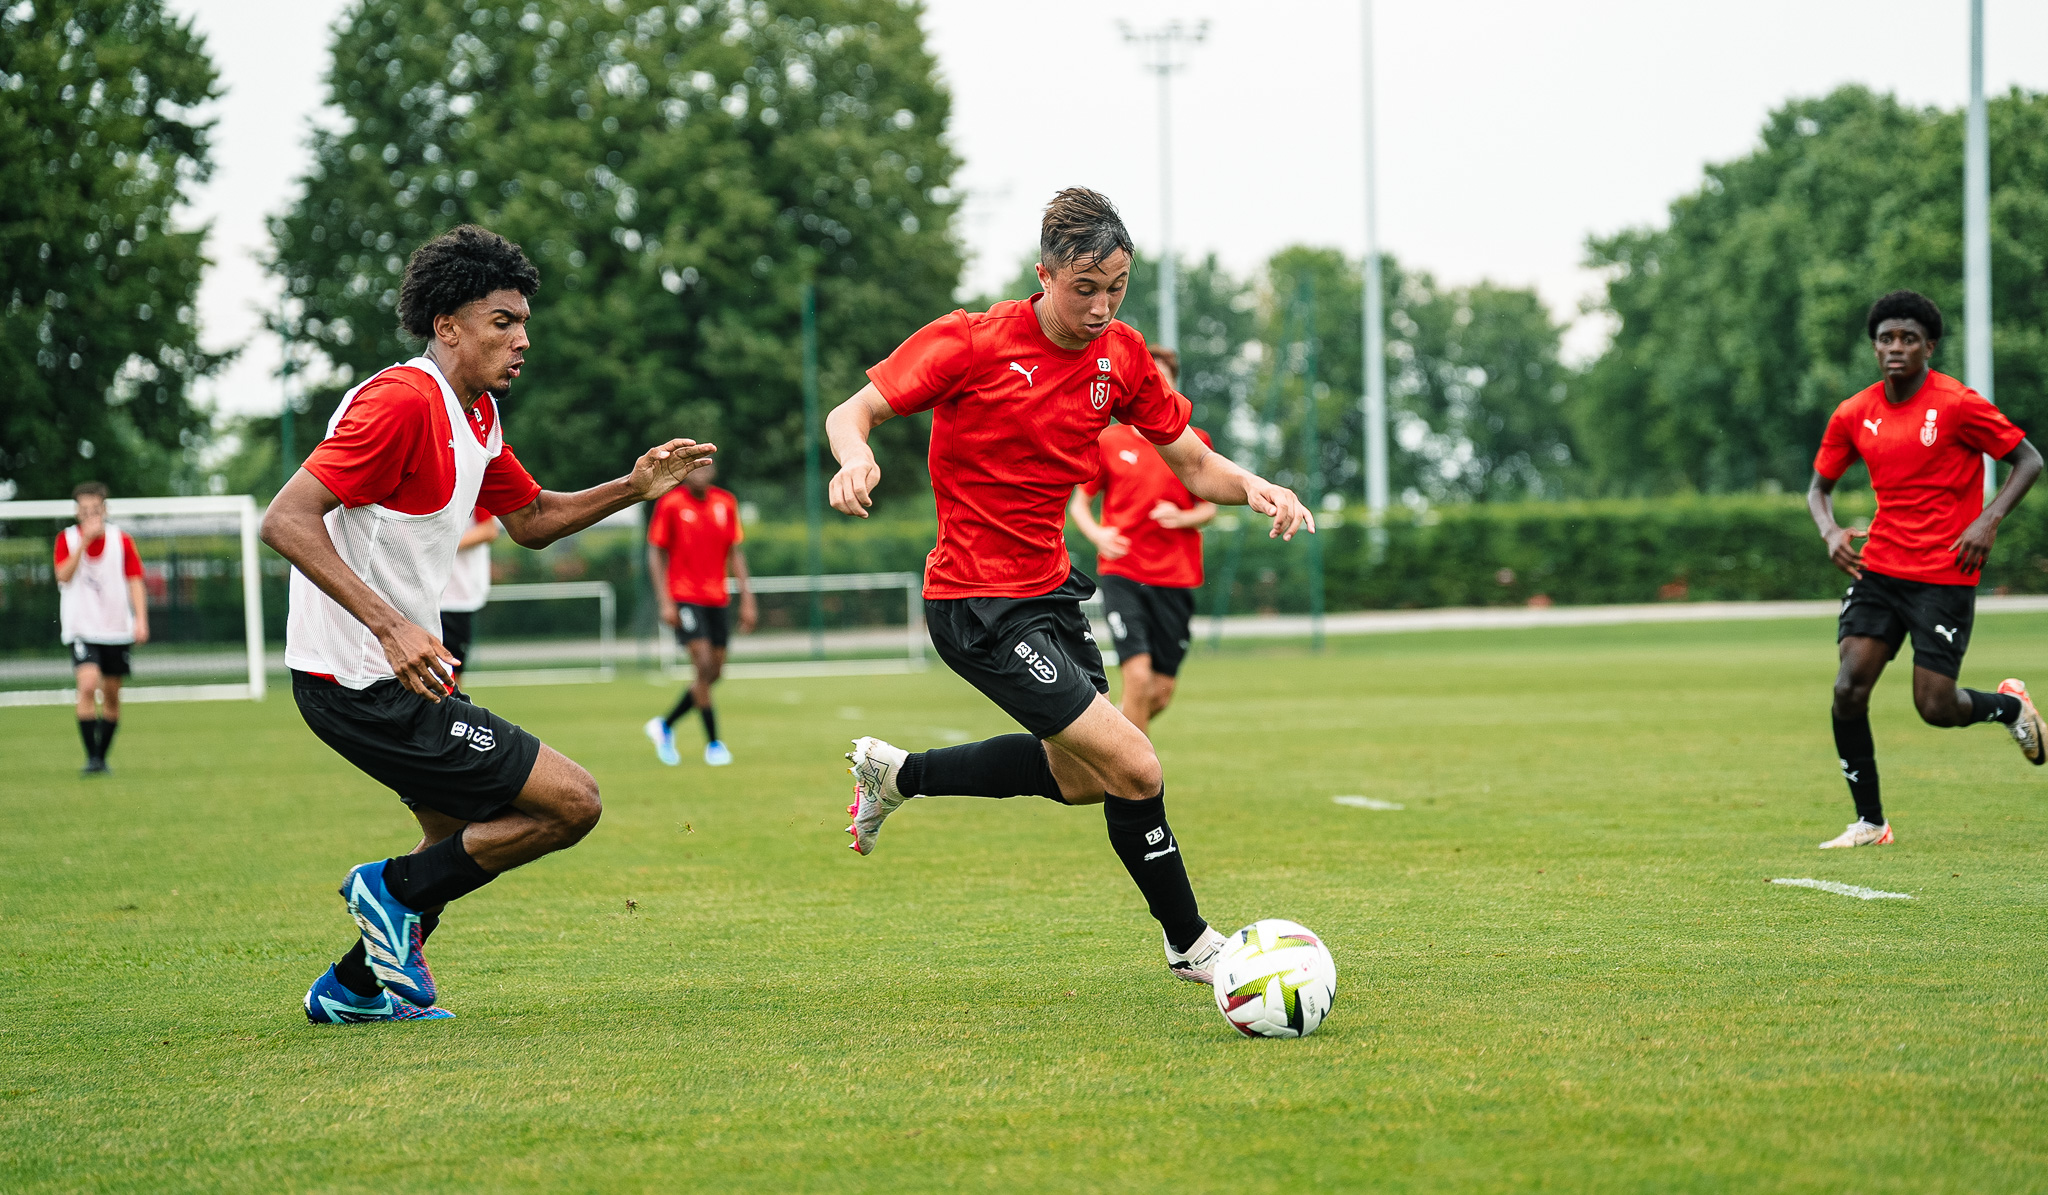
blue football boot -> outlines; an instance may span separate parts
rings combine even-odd
[[[351,868],[340,891],[361,933],[369,967],[378,980],[396,996],[420,1008],[432,1008],[436,999],[436,985],[424,955],[419,913],[398,901],[383,883],[385,861],[374,861]]]
[[[347,1024],[411,1020],[452,1019],[455,1014],[442,1008],[420,1008],[392,998],[388,992],[380,990],[375,996],[366,998],[356,994],[338,981],[331,965],[309,990],[305,998],[305,1010],[309,1021],[315,1024]]]

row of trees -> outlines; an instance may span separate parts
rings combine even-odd
[[[523,243],[543,270],[532,370],[508,405],[508,435],[550,483],[572,486],[607,476],[644,443],[686,430],[725,446],[727,477],[770,507],[794,508],[802,448],[799,331],[805,287],[816,287],[827,402],[858,388],[865,367],[951,303],[961,270],[946,93],[912,8],[887,0],[786,0],[752,6],[619,0],[358,0],[338,22],[328,83],[340,119],[316,131],[303,192],[272,224],[273,266],[287,293],[273,326],[306,365],[296,440],[302,453],[347,385],[418,350],[395,329],[396,285],[411,246],[457,222],[479,221]],[[1584,368],[1560,360],[1561,327],[1534,292],[1487,283],[1453,286],[1389,257],[1383,263],[1395,493],[1431,503],[1799,486],[1829,408],[1870,378],[1861,313],[1877,292],[1911,285],[1960,317],[1961,116],[1847,88],[1774,112],[1754,153],[1711,168],[1662,225],[1594,238],[1588,261],[1606,272],[1613,344]],[[132,493],[195,485],[195,454],[224,429],[190,401],[191,383],[219,363],[200,350],[192,312],[204,232],[174,228],[179,199],[209,171],[205,104],[219,92],[201,41],[157,0],[36,0],[0,9],[0,483],[37,497],[97,475]],[[1209,258],[1180,269],[1183,381],[1204,427],[1290,482],[1354,496],[1362,489],[1361,265],[1328,248],[1289,247],[1243,278]],[[2048,98],[2014,92],[1991,103],[1997,398],[2025,425],[2047,415]],[[278,477],[275,421],[246,421],[231,485],[264,490]],[[1140,258],[1123,316],[1144,331],[1156,326],[1156,262]],[[903,464],[922,457],[921,420],[887,424],[882,449]],[[994,299],[1031,293],[1028,269]],[[1958,317],[1940,363],[1959,358]],[[1320,459],[1305,454],[1311,404]],[[1317,402],[1304,391],[1312,353]]]

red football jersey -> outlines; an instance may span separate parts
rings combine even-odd
[[[648,542],[668,553],[667,582],[671,599],[679,603],[706,606],[725,606],[730,601],[726,585],[730,547],[745,540],[734,495],[719,487],[708,487],[701,501],[688,485],[680,485],[658,500],[649,520]]]
[[[1886,401],[1883,383],[1874,384],[1842,403],[1830,418],[1813,468],[1824,477],[1837,480],[1858,457],[1866,463],[1879,506],[1861,555],[1863,567],[1887,576],[1936,584],[1975,585],[1980,575],[1963,573],[1955,567],[1954,541],[1983,510],[1983,453],[2002,459],[2024,439],[2024,433],[1987,400],[1952,377],[1931,370],[1919,393],[1897,406]]]
[[[1071,568],[1064,541],[1065,507],[1074,488],[1099,472],[1098,436],[1114,416],[1157,444],[1170,444],[1187,428],[1189,401],[1165,385],[1140,333],[1118,320],[1082,350],[1063,350],[1044,334],[1033,305],[1042,296],[999,303],[983,314],[955,310],[917,332],[867,374],[899,416],[932,409],[929,464],[938,517],[938,541],[927,561],[924,591],[926,598],[1027,597],[1045,594],[1062,584]]]
[[[316,446],[303,465],[348,507],[376,504],[402,514],[431,514],[444,509],[454,494],[455,472],[449,416],[436,380],[420,369],[401,367],[385,371],[358,391],[333,433]],[[542,490],[506,443],[486,468],[477,504],[492,515],[510,514],[530,505]],[[498,416],[495,397],[485,394],[470,409],[466,425],[481,445],[486,443]]]
[[[1154,586],[1193,589],[1203,583],[1202,533],[1198,528],[1168,529],[1152,519],[1151,512],[1161,500],[1185,510],[1199,503],[1149,443],[1128,425],[1117,424],[1103,430],[1098,440],[1100,469],[1097,476],[1083,486],[1087,495],[1103,494],[1102,523],[1125,535],[1130,545],[1124,556],[1098,559],[1098,571]],[[1205,445],[1213,443],[1205,432],[1194,429]]]

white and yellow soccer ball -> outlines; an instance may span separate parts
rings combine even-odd
[[[1263,919],[1233,934],[1214,964],[1213,988],[1217,1006],[1228,1023],[1249,1037],[1301,1038],[1315,1031],[1333,1006],[1337,977],[1334,960],[1318,936],[1297,923],[1280,919]]]

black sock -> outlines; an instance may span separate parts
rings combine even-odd
[[[1058,783],[1052,773],[1043,744],[1032,734],[1001,735],[987,740],[911,754],[898,775],[897,785],[906,796],[975,796],[997,798],[1030,795],[1061,799]]]
[[[2021,703],[2016,696],[1999,693],[1990,693],[1969,689],[1960,690],[1971,702],[1971,723],[1996,722],[2009,726],[2017,723],[2021,713]]]
[[[375,996],[382,985],[367,965],[365,945],[359,937],[355,944],[335,965],[336,978],[348,990],[367,999]],[[439,925],[439,912],[426,912],[420,916],[420,929],[423,943]]]
[[[1179,952],[1189,949],[1208,926],[1200,915],[1177,843],[1165,818],[1162,795],[1143,801],[1126,800],[1112,794],[1103,801],[1109,841],[1147,901],[1150,912],[1161,925],[1170,944]]]
[[[692,709],[694,704],[692,691],[686,688],[673,708],[664,718],[664,723],[672,728],[674,724]]]
[[[713,707],[707,704],[699,708],[708,742],[719,741],[716,723],[716,717]]]
[[[1881,803],[1878,772],[1874,755],[1874,745],[1867,713],[1846,718],[1838,714],[1833,716],[1834,736],[1843,777],[1848,784],[1859,818],[1873,825],[1883,825],[1885,821]]]
[[[88,761],[99,759],[98,740],[98,719],[78,719],[79,733]]]
[[[462,845],[463,831],[459,832],[419,852],[387,860],[383,876],[385,885],[399,902],[415,910],[431,908],[459,898],[491,882],[496,876],[475,862]]]
[[[119,724],[117,719],[101,718],[98,723],[99,728],[97,754],[100,759],[105,759]]]
[[[421,913],[420,923],[422,942],[428,939],[438,927],[440,920],[440,912],[438,910]]]

